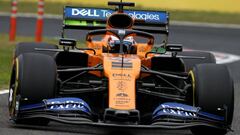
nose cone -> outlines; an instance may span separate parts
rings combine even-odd
[[[115,109],[118,110],[132,110],[136,109],[136,78],[137,80],[140,74],[141,63],[140,58],[134,55],[125,55],[121,56],[120,54],[107,54],[104,57],[103,66],[104,64],[104,73],[107,78],[108,78],[109,82],[109,108]],[[123,114],[119,113],[119,115],[125,115],[123,112]]]

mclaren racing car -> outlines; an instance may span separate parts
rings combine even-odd
[[[107,9],[79,7],[71,7],[67,6],[64,8],[62,37],[59,41],[59,45],[52,45],[44,43],[19,43],[16,47],[10,83],[9,96],[9,108],[10,120],[17,124],[25,124],[46,125],[51,121],[79,125],[113,127],[119,127],[149,129],[181,129],[188,128],[195,134],[225,134],[230,130],[233,116],[234,100],[234,89],[232,79],[226,66],[217,64],[213,55],[207,52],[191,51],[190,52],[184,51],[181,45],[173,44],[168,44],[168,36],[169,16],[168,12],[162,11],[123,10],[125,6],[134,6],[134,3],[122,2],[109,2],[108,5],[117,7]],[[86,48],[79,48],[76,39],[67,38],[66,30],[88,30],[86,37]],[[161,39],[161,43],[157,44],[155,42]]]

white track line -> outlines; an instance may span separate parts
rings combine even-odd
[[[217,64],[223,64],[232,63],[240,60],[240,56],[238,55],[231,54],[227,53],[219,52],[210,52],[215,56]]]
[[[228,53],[211,51],[205,51],[201,50],[187,49],[185,47],[184,51],[199,51],[206,52],[210,52],[214,55],[216,59],[216,63],[219,64],[226,64],[235,62],[240,60],[240,56],[238,55]]]
[[[170,25],[179,26],[187,26],[200,27],[204,27],[217,28],[221,28],[236,29],[240,29],[240,25],[236,24],[222,24],[212,23],[196,22],[180,21],[172,21],[171,20]]]
[[[0,90],[0,95],[1,95],[5,94],[9,92],[9,90]]]

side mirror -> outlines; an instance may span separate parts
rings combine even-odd
[[[183,49],[182,45],[177,45],[173,44],[175,45],[167,45],[166,47],[166,51],[173,52],[182,52],[183,50]]]
[[[72,39],[65,38],[61,38],[59,41],[59,45],[65,46],[69,46],[73,47],[76,46],[76,40]]]

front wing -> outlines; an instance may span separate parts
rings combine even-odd
[[[221,129],[226,130],[230,130],[230,126],[225,123],[224,117],[219,116],[205,112],[201,111],[200,108],[182,104],[178,103],[172,103],[172,102],[160,104],[155,110],[152,114],[152,123],[148,125],[136,124],[125,124],[107,123],[103,121],[94,122],[92,113],[90,108],[86,102],[81,99],[77,98],[57,98],[44,100],[41,103],[24,106],[19,106],[15,108],[20,108],[16,112],[15,116],[10,119],[14,121],[19,120],[24,120],[38,118],[45,118],[54,121],[62,123],[87,126],[94,127],[128,128],[135,129],[182,129],[194,127],[199,126],[203,126]]]

